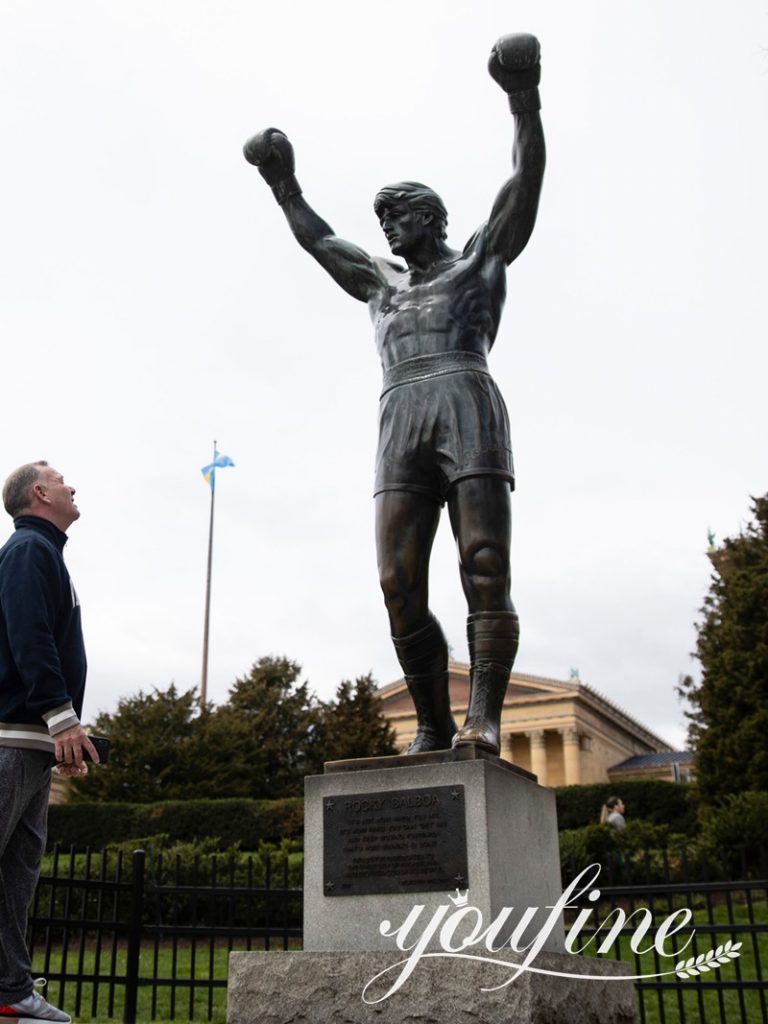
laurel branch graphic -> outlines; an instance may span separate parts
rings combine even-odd
[[[735,943],[729,940],[724,944],[705,953],[680,962],[676,964],[675,971],[678,977],[686,979],[717,969],[740,956],[741,942]]]

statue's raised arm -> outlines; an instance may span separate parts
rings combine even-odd
[[[277,128],[267,128],[250,139],[243,148],[245,159],[258,168],[261,175],[270,186],[278,203],[282,208],[291,229],[299,244],[311,254],[341,287],[356,299],[368,302],[379,293],[382,283],[371,258],[360,248],[337,237],[330,226],[307,204],[295,175],[295,164],[293,148],[286,135]]]
[[[535,223],[545,164],[545,142],[539,113],[540,47],[535,35],[517,34],[503,37],[493,46],[488,65],[490,74],[507,94],[515,122],[515,134],[512,153],[513,173],[497,196],[489,220],[489,247],[491,252],[501,256],[508,265],[522,252],[530,237]]]

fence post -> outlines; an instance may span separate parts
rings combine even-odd
[[[123,1024],[135,1024],[137,1010],[138,982],[141,942],[146,852],[140,849],[133,852],[132,862],[132,901],[128,935],[125,994]]]

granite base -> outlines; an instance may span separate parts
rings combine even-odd
[[[633,1024],[636,1020],[636,998],[633,982],[622,979],[631,969],[624,963],[551,953],[540,953],[533,964],[538,970],[571,972],[590,977],[571,978],[526,971],[505,987],[488,992],[482,989],[501,985],[511,976],[509,967],[452,958],[424,958],[399,990],[379,1003],[364,1003],[361,993],[375,976],[398,962],[398,952],[372,953],[251,952],[230,954],[227,1024]],[[383,995],[395,980],[400,970],[394,969],[365,991],[369,1001]]]

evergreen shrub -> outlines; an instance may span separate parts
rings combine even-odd
[[[613,782],[561,787],[555,788],[558,822],[558,829],[563,830],[577,829],[593,824],[599,824],[602,805],[611,796],[620,796],[627,807],[626,816],[628,822],[639,820],[669,827],[672,832],[693,836],[697,834],[698,793],[695,786],[680,784],[658,780],[638,780],[618,783]]]
[[[702,829],[702,836],[709,845],[716,847],[768,846],[768,791],[745,791],[727,797],[715,808],[705,814]]]
[[[201,839],[215,839],[217,848],[223,851],[236,846],[244,850],[256,850],[262,842],[279,843],[283,840],[301,839],[303,832],[303,799],[296,797],[271,801],[244,799],[171,801],[148,804],[106,803],[85,803],[52,805],[49,810],[48,843],[50,848],[57,843],[63,847],[100,849],[113,844],[122,844],[139,838],[161,834],[169,836],[173,842],[195,842]]]
[[[596,863],[602,865],[597,888],[609,885],[643,885],[698,879],[702,869],[700,858],[703,851],[697,841],[673,831],[669,827],[640,820],[630,822],[621,830],[609,825],[590,825],[577,829],[560,831],[559,836],[561,868],[563,884],[567,885],[588,866]],[[720,863],[710,860],[704,869],[704,878],[710,871],[721,877]]]

